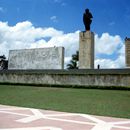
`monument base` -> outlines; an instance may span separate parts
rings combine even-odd
[[[94,69],[94,33],[89,31],[85,31],[87,32],[80,32],[79,39],[80,39],[79,44],[79,69]]]
[[[127,68],[130,68],[130,38],[126,38],[125,41],[125,51],[126,53],[125,52],[126,65]]]

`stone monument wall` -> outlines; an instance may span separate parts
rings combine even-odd
[[[85,31],[87,32],[80,32],[80,36],[79,40],[80,38],[79,45],[79,69],[93,69],[94,67],[94,33],[89,31]]]
[[[127,38],[125,41],[125,49],[126,61],[126,67],[130,67],[130,38]]]
[[[10,70],[14,69],[19,70],[36,69],[63,69],[64,67],[64,48],[62,47],[53,47],[49,48],[45,48],[31,49],[14,50],[10,50],[9,53],[9,58],[8,69]]]

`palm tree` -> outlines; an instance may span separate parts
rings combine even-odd
[[[75,52],[77,53],[72,55],[72,60],[71,58],[70,64],[67,65],[67,69],[78,69],[78,65],[79,57],[79,51],[77,51]]]

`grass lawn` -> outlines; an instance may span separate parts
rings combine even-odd
[[[7,105],[11,105],[29,107],[46,109],[51,110],[55,110],[69,112],[74,112],[92,114],[96,115],[111,116],[117,117],[130,118],[130,91],[116,90],[105,90],[87,89],[83,89],[63,88],[58,88],[38,87],[17,86],[5,85],[0,85],[0,104]]]

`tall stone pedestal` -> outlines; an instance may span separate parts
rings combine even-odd
[[[126,63],[126,67],[130,68],[130,38],[126,38],[125,41],[125,53]]]
[[[94,33],[89,31],[85,31],[87,32],[80,32],[79,39],[80,39],[79,44],[79,69],[93,69],[94,67]]]

